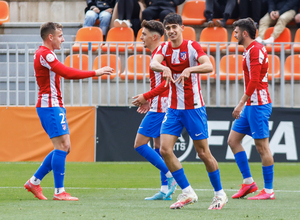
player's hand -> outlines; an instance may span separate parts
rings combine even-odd
[[[232,114],[233,118],[238,119],[240,118],[240,115],[244,106],[242,103],[239,103],[235,108]]]
[[[168,86],[168,85],[170,81],[174,83],[175,83],[174,79],[172,77],[172,73],[170,69],[171,68],[164,68],[163,73],[163,78],[165,79],[166,83],[165,82],[165,87]]]
[[[184,86],[184,81],[185,81],[190,77],[191,73],[188,69],[184,69],[184,70],[180,76],[175,80],[175,84],[176,82],[181,83],[182,83],[182,86]]]
[[[149,111],[150,105],[149,107],[149,102],[146,101],[146,102],[137,109],[137,112],[141,114],[145,114]]]
[[[132,104],[136,106],[140,106],[146,103],[147,100],[144,98],[143,94],[140,94],[131,98],[135,99],[134,100],[133,102],[132,100]]]
[[[99,69],[95,70],[96,74],[96,76],[109,75],[111,75],[112,74],[114,69],[108,66],[104,66],[106,67],[103,67]]]

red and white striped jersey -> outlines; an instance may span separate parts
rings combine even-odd
[[[181,75],[183,70],[189,67],[199,65],[198,58],[204,55],[206,55],[203,51],[201,47],[197,42],[189,40],[183,40],[182,44],[179,47],[175,48],[172,47],[171,42],[166,42],[159,46],[157,53],[163,55],[167,66],[171,69],[173,79],[175,80]],[[199,73],[191,73],[189,79],[184,82],[184,86],[180,83],[176,83],[170,82],[169,97],[169,107],[173,109],[195,109],[204,106],[204,101],[201,93]]]
[[[61,76],[68,79],[80,79],[95,76],[95,71],[86,71],[78,70],[74,68],[67,67],[57,60],[56,54],[48,48],[44,46],[40,46],[36,52],[34,56],[34,67],[37,83],[39,87],[38,99],[36,107],[64,107],[62,98],[61,94],[60,83],[60,78]]]
[[[158,72],[154,71],[149,67],[149,72],[150,84],[151,90],[148,92],[143,94],[143,95],[145,99],[150,101],[150,110],[148,111],[157,112],[166,112],[166,111],[168,107],[168,94],[169,86],[165,87],[165,81],[163,78],[162,72]],[[158,48],[157,48],[153,51],[151,59],[151,62],[154,55],[155,55]],[[162,64],[164,65],[164,61]]]
[[[253,41],[246,49],[243,55],[243,68],[245,83],[244,82],[245,90],[245,94],[251,97],[247,101],[246,105],[262,105],[271,103],[271,101],[268,90],[268,64],[269,66],[267,51],[263,45],[255,41]]]

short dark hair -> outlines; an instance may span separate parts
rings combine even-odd
[[[181,26],[183,24],[182,19],[180,15],[175,13],[170,13],[164,18],[163,25],[166,26],[168,24],[177,24]]]
[[[148,20],[150,21],[143,20],[143,23],[142,21],[141,27],[143,27],[147,29],[151,32],[156,32],[161,36],[165,35],[164,34],[164,27],[162,23],[158,21],[154,20]]]
[[[234,22],[233,25],[234,28],[238,27],[242,30],[240,31],[247,31],[251,39],[255,39],[256,33],[256,25],[252,18],[248,17],[249,18],[240,19]]]
[[[52,22],[49,22],[42,24],[40,30],[40,34],[42,39],[45,40],[49,34],[53,34],[53,35],[55,34],[55,30],[60,29],[62,29],[63,26],[61,24]]]

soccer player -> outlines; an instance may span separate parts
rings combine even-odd
[[[183,193],[178,196],[178,201],[170,206],[171,209],[176,209],[198,201],[198,197],[189,183],[185,175],[181,164],[173,152],[173,147],[181,133],[184,126],[193,140],[194,145],[199,157],[205,164],[211,183],[214,188],[215,194],[209,209],[221,209],[228,200],[226,194],[222,188],[218,163],[212,155],[209,148],[207,140],[208,136],[207,121],[207,117],[203,98],[201,94],[199,73],[207,74],[212,71],[212,65],[208,57],[197,42],[183,39],[182,32],[184,28],[181,16],[175,13],[171,13],[164,18],[164,23],[165,30],[170,42],[165,42],[159,47],[155,56],[150,64],[151,69],[155,71],[161,71],[166,81],[166,85],[170,85],[169,94],[169,105],[161,129],[161,145],[160,152],[164,159],[167,166],[178,184],[181,188]],[[166,66],[162,65],[163,59],[166,63]]]
[[[138,106],[145,104],[147,100],[150,100],[150,110],[146,115],[141,123],[136,136],[134,148],[141,155],[161,171],[161,190],[153,196],[145,198],[145,200],[171,200],[172,198],[171,194],[175,191],[177,184],[162,158],[159,152],[160,146],[160,129],[168,104],[167,102],[168,98],[168,88],[163,85],[165,84],[161,72],[156,72],[150,69],[150,81],[151,89],[149,92],[135,96],[133,103]],[[161,22],[152,20],[148,21],[144,20],[142,23],[142,32],[141,39],[144,44],[144,47],[148,48],[151,52],[153,57],[157,50],[161,42],[160,41],[161,37],[164,36],[164,28]],[[153,140],[155,151],[147,145],[151,138],[153,138]],[[170,190],[168,198],[166,195]],[[139,107],[140,113],[143,113]]]
[[[109,75],[112,73],[113,69],[107,66],[93,71],[83,71],[67,67],[57,60],[54,50],[61,48],[61,45],[64,41],[62,27],[59,23],[47,22],[42,25],[40,31],[41,37],[43,41],[43,45],[39,47],[34,56],[34,66],[37,83],[39,87],[39,97],[36,105],[36,109],[42,125],[44,129],[49,136],[55,149],[47,155],[41,165],[32,177],[25,183],[24,187],[35,195],[38,199],[43,200],[48,199],[43,195],[40,183],[46,174],[53,170],[55,189],[53,200],[62,200],[77,201],[78,199],[65,192],[63,181],[64,181],[65,169],[65,159],[71,148],[68,124],[66,117],[66,112],[61,95],[60,84],[60,76],[69,79],[81,79],[94,76],[100,76],[104,74]]]
[[[243,60],[243,69],[245,81],[245,92],[232,114],[235,120],[228,138],[228,143],[234,155],[237,164],[243,177],[243,183],[241,189],[231,197],[234,198],[240,198],[245,196],[250,193],[257,191],[258,188],[251,175],[246,153],[241,143],[245,135],[253,136],[256,148],[261,157],[264,182],[264,189],[257,195],[253,197],[249,197],[248,200],[255,200],[276,199],[273,190],[273,168],[274,162],[272,154],[269,147],[269,125],[268,121],[272,111],[271,99],[270,99],[268,91],[268,56],[265,47],[261,44],[255,41],[256,27],[254,21],[250,18],[245,18],[234,22],[234,37],[238,40],[238,44],[243,45],[245,49]]]

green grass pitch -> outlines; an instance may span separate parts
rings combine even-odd
[[[177,190],[173,196],[173,201],[145,201],[144,197],[151,196],[159,190],[160,184],[160,178],[158,170],[148,163],[144,162],[132,163],[119,163],[115,162],[105,163],[100,162],[94,163],[66,163],[65,185],[66,191],[79,198],[79,202],[57,201],[52,200],[54,190],[53,176],[50,172],[42,182],[43,193],[49,199],[45,201],[40,201],[31,194],[24,190],[23,184],[31,177],[38,167],[40,163],[8,163],[2,162],[0,166],[0,219],[8,220],[31,219],[82,219],[135,220],[186,219],[190,220],[199,219],[300,219],[300,163],[275,163],[274,170],[274,187],[276,199],[264,201],[249,201],[245,199],[234,200],[230,197],[239,189],[242,182],[242,177],[235,163],[219,163],[223,187],[229,198],[229,202],[220,210],[207,210],[213,196],[213,190],[203,163],[182,163],[189,181],[199,197],[199,202],[177,210],[172,210],[168,208],[176,199],[181,190]],[[262,189],[263,183],[261,164],[257,163],[250,163],[252,174],[259,188]]]

